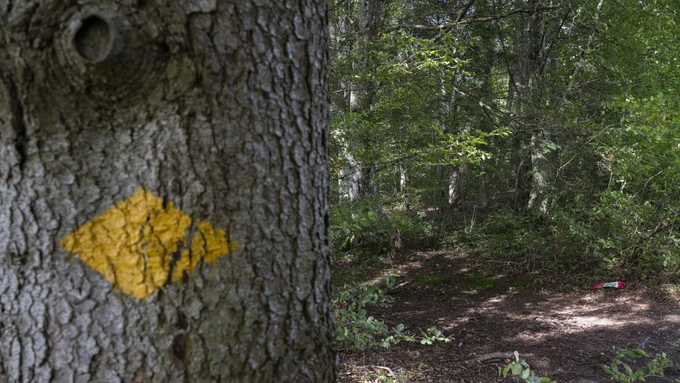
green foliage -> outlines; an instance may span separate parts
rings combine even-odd
[[[484,244],[486,248],[500,260],[512,262],[519,269],[507,271],[518,273],[529,271],[539,268],[552,269],[570,273],[580,266],[586,264],[590,261],[583,256],[586,252],[587,244],[585,240],[579,237],[569,230],[570,225],[575,226],[575,222],[569,220],[566,212],[559,210],[554,211],[548,216],[527,212],[515,212],[510,209],[501,209],[488,215],[478,227],[478,234],[477,241]]]
[[[393,234],[408,238],[442,238],[446,232],[461,227],[460,214],[479,207],[485,215],[466,228],[486,251],[521,264],[522,271],[545,267],[571,273],[576,268],[648,278],[679,273],[680,194],[676,186],[680,173],[680,100],[676,96],[680,87],[680,40],[676,31],[680,18],[680,6],[673,0],[597,2],[576,0],[563,7],[542,11],[514,13],[515,2],[477,2],[461,16],[446,3],[394,1],[380,5],[380,14],[368,21],[360,10],[362,2],[329,1],[331,32],[331,130],[329,139],[331,172],[332,231],[335,250],[355,249],[366,254],[386,254],[394,247]],[[346,202],[340,194],[341,173],[364,171],[360,201]],[[461,195],[449,206],[449,185],[455,167]],[[532,194],[547,202],[547,214],[537,214],[535,206],[527,207]],[[437,219],[424,220],[406,211],[408,206],[417,211],[437,211]]]
[[[664,369],[672,365],[672,363],[664,352],[657,354],[652,358],[645,350],[639,349],[629,350],[613,347],[614,357],[611,363],[603,366],[606,373],[610,376],[611,380],[619,382],[631,382],[644,381],[649,377],[664,377]],[[515,351],[513,361],[503,367],[498,367],[499,376],[507,377],[508,375],[517,376],[526,382],[531,383],[556,383],[548,377],[537,377],[527,362],[519,357],[519,353]],[[675,379],[675,382],[680,382],[680,379]]]
[[[371,306],[388,307],[392,301],[391,297],[387,296],[379,285],[355,284],[357,285],[345,285],[335,291],[335,295],[332,302],[335,316],[337,339],[341,344],[352,349],[361,350],[378,346],[386,348],[401,341],[416,342],[425,345],[430,345],[437,341],[451,342],[437,327],[431,327],[417,335],[408,334],[403,324],[399,324],[390,330],[384,322],[368,315],[367,308]]]
[[[514,360],[512,361],[504,367],[498,367],[499,376],[507,377],[509,372],[513,376],[517,376],[524,381],[528,383],[556,383],[556,382],[546,377],[539,377],[535,375],[535,371],[532,370],[527,362],[519,357],[519,353],[514,350]]]
[[[368,383],[404,383],[408,382],[408,373],[404,372],[399,374],[395,374],[392,370],[386,367],[380,366],[374,366],[374,370],[368,372],[361,382]]]
[[[612,128],[598,140],[596,150],[600,156],[599,167],[603,175],[607,177],[607,187],[599,192],[591,207],[583,206],[579,212],[578,225],[571,226],[569,231],[585,243],[604,268],[625,270],[642,278],[652,277],[663,271],[677,272],[680,268],[680,250],[676,228],[679,227],[680,195],[677,191],[676,181],[680,175],[680,153],[677,149],[680,142],[680,117],[676,111],[680,105],[677,101],[660,94],[637,101],[629,97],[621,101],[628,111],[618,127]]]
[[[331,234],[335,249],[341,251],[348,250],[354,247],[361,248],[371,254],[387,254],[395,244],[395,233],[417,236],[422,230],[418,225],[419,218],[397,209],[386,211],[380,198],[372,199],[367,198],[359,201],[339,203],[333,206],[331,210]]]
[[[491,153],[482,149],[483,147],[487,146],[492,137],[504,137],[509,135],[509,131],[505,129],[497,129],[491,132],[476,132],[472,135],[470,132],[450,133],[445,132],[443,128],[438,126],[434,128],[439,139],[434,143],[429,144],[427,148],[423,148],[418,152],[422,157],[425,163],[444,165],[461,165],[473,164],[478,165],[483,161],[491,158]]]
[[[611,380],[619,382],[630,382],[645,381],[647,377],[655,376],[658,377],[663,377],[665,368],[670,366],[672,363],[663,352],[651,358],[646,351],[639,349],[626,350],[620,348],[614,347],[614,357],[611,363],[603,366],[606,373],[610,375]],[[676,382],[680,381],[676,378]]]
[[[345,285],[337,290],[332,303],[334,308],[337,338],[340,343],[346,344],[355,349],[363,349],[384,344],[384,340],[389,336],[389,328],[385,323],[367,314],[367,306],[387,307],[392,301],[391,297],[385,295],[383,290],[379,286],[358,284],[359,285]]]

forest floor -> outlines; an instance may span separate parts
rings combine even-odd
[[[559,275],[513,276],[492,271],[508,269],[513,265],[488,265],[493,261],[465,251],[408,251],[393,258],[387,268],[367,268],[358,261],[339,262],[335,265],[334,279],[369,280],[389,271],[396,274],[396,282],[389,294],[395,299],[391,307],[371,309],[369,313],[392,327],[401,323],[415,333],[435,325],[451,338],[451,342],[436,342],[432,345],[401,343],[387,349],[375,348],[361,351],[341,350],[339,354],[340,382],[519,382],[518,378],[499,378],[498,369],[511,361],[513,351],[517,351],[539,376],[547,376],[559,382],[606,382],[611,380],[602,367],[613,360],[613,346],[628,349],[642,348],[651,355],[664,352],[674,364],[665,369],[665,378],[649,377],[646,382],[671,382],[680,377],[680,295],[677,285],[652,285],[627,281],[626,288],[592,290],[591,284],[604,281]]]

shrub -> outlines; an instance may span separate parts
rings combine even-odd
[[[667,358],[665,353],[656,354],[652,359],[645,350],[639,349],[627,350],[614,347],[614,357],[611,363],[603,366],[606,373],[610,375],[611,380],[619,382],[627,382],[645,381],[647,377],[655,376],[660,377],[664,377],[664,369],[672,364]],[[675,382],[680,382],[680,379],[676,379]]]
[[[345,285],[335,291],[335,295],[332,302],[335,318],[337,339],[341,345],[358,350],[380,346],[385,348],[403,341],[414,342],[418,341],[422,344],[431,344],[435,341],[450,342],[449,338],[443,335],[442,331],[432,326],[418,336],[411,335],[405,332],[405,326],[400,324],[391,329],[382,321],[368,315],[366,307],[373,306],[386,307],[391,304],[392,298],[386,295],[383,289],[378,285],[369,285],[357,284],[355,285]],[[392,280],[387,279],[388,286]]]
[[[504,367],[498,367],[499,376],[507,377],[509,372],[513,376],[517,376],[527,383],[556,383],[556,382],[547,377],[538,377],[525,360],[519,358],[519,353],[514,350],[514,360]]]
[[[395,209],[385,210],[384,201],[377,198],[342,203],[332,207],[331,212],[331,234],[335,251],[346,251],[352,248],[360,248],[367,252],[375,254],[388,254],[397,244],[397,240],[401,240],[401,232],[416,236],[418,218],[411,217],[406,212]]]

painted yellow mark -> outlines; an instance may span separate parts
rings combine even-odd
[[[213,228],[208,221],[200,221],[197,225],[199,231],[193,238],[191,246],[191,253],[187,250],[183,251],[180,259],[174,266],[172,277],[172,282],[177,282],[181,281],[184,271],[189,271],[195,268],[200,258],[206,262],[213,263],[220,257],[236,250],[237,246],[235,242],[229,242],[226,238],[224,230]]]
[[[179,260],[173,260],[173,255],[186,240],[186,232],[192,221],[190,217],[176,208],[169,201],[164,207],[163,200],[141,187],[134,194],[75,230],[61,240],[60,245],[69,252],[76,253],[83,262],[102,275],[122,292],[139,299],[147,299],[152,293],[166,284],[172,269],[172,283],[181,281],[183,273],[195,269],[201,259],[212,263],[218,258],[236,249],[236,243],[228,241],[223,230],[213,228],[208,222],[202,221],[197,224],[198,231],[191,242],[190,250],[182,250]]]

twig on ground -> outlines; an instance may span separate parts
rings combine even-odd
[[[380,369],[386,370],[392,378],[396,379],[396,375],[394,373],[390,368],[383,366],[374,365],[373,367]]]
[[[506,359],[510,359],[514,358],[513,352],[495,352],[493,353],[489,353],[481,355],[477,357],[464,362],[466,364],[477,362],[490,362],[501,361]],[[522,357],[524,358],[533,357],[533,354],[524,354],[523,352]]]

